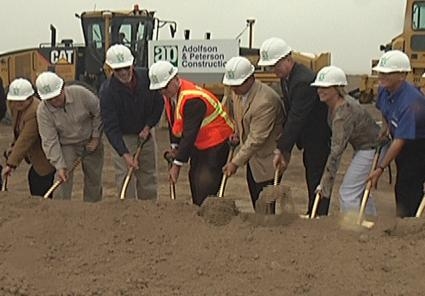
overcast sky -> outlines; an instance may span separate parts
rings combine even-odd
[[[379,45],[388,42],[402,31],[405,4],[406,0],[143,0],[139,2],[135,0],[39,0],[35,1],[21,0],[1,0],[0,19],[1,37],[0,52],[37,46],[42,42],[49,42],[50,38],[49,24],[55,24],[59,40],[71,37],[76,42],[82,42],[82,34],[79,21],[73,14],[89,10],[122,9],[131,9],[137,2],[140,7],[157,11],[156,16],[161,19],[174,20],[179,24],[176,38],[182,39],[184,29],[191,29],[191,39],[203,39],[205,31],[211,32],[213,38],[234,38],[246,27],[246,19],[253,17],[256,21],[254,27],[254,46],[259,47],[264,40],[270,37],[282,37],[294,50],[315,53],[326,51],[332,52],[332,63],[343,68],[349,74],[369,73],[370,59],[380,57]],[[160,39],[170,39],[168,29],[160,32]],[[242,37],[242,45],[248,46],[248,32]]]

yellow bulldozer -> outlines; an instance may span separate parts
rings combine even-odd
[[[170,29],[171,38],[175,35],[177,28],[176,21],[161,20],[155,17],[155,12],[140,8],[136,4],[133,9],[125,11],[116,11],[104,10],[84,12],[75,16],[80,19],[84,38],[84,44],[74,44],[73,39],[65,39],[60,42],[56,42],[56,29],[51,24],[51,42],[38,45],[40,47],[14,51],[0,55],[0,76],[6,88],[15,77],[24,77],[34,82],[39,73],[48,70],[55,72],[67,81],[80,81],[97,90],[109,74],[107,69],[104,65],[106,51],[112,44],[121,43],[129,47],[135,57],[135,66],[148,67],[148,41],[158,39],[160,29],[168,25]],[[294,58],[316,72],[322,67],[330,64],[330,53],[315,55],[293,52]],[[240,55],[248,57],[256,65],[259,58],[259,50],[252,48],[252,30],[253,20],[247,20],[247,26],[250,30],[249,47],[240,47]],[[263,81],[271,85],[276,84],[278,89],[279,80],[274,74],[257,67],[256,76]],[[219,96],[224,95],[224,88],[221,82],[205,84],[203,86]]]
[[[80,19],[84,37],[84,44],[74,44],[71,39],[66,39],[56,43],[56,29],[51,25],[51,42],[41,44],[36,48],[14,51],[0,55],[0,75],[6,88],[15,77],[24,77],[34,82],[39,73],[48,70],[56,72],[67,81],[81,81],[97,89],[106,77],[104,63],[106,50],[112,44],[121,43],[129,47],[136,58],[134,63],[138,66],[147,66],[148,41],[158,37],[159,29],[169,24],[172,36],[176,33],[176,22],[161,20],[154,16],[155,12],[141,9],[136,4],[132,10],[124,11],[108,11],[110,10],[84,12],[75,16]]]
[[[423,88],[425,85],[425,79],[421,77],[425,71],[425,0],[406,0],[406,5],[404,21],[404,27],[402,33],[392,39],[389,43],[380,46],[380,51],[386,51],[395,49],[400,50],[406,53],[410,59],[412,70],[408,75],[407,79],[419,88]],[[378,82],[376,73],[372,72],[372,75],[363,75],[359,89],[359,100],[363,103],[369,103],[376,97],[378,88]],[[378,62],[378,60],[372,60],[371,67],[375,66]]]

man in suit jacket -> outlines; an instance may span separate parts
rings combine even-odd
[[[316,91],[316,88],[310,85],[314,81],[315,77],[315,73],[303,65],[295,62],[291,55],[292,50],[283,39],[276,38],[271,38],[263,42],[260,51],[260,58],[259,65],[273,67],[274,72],[281,80],[282,90],[285,109],[287,115],[287,119],[284,124],[282,136],[279,140],[274,161],[274,165],[284,171],[288,166],[292,149],[296,145],[299,149],[303,149],[303,160],[308,191],[309,199],[307,215],[309,215],[313,205],[316,188],[320,181],[330,150],[330,129],[327,123],[327,106],[323,103],[321,103]],[[322,215],[326,215],[328,210],[329,200],[321,200],[317,214]]]
[[[261,82],[256,80],[254,76],[254,66],[245,57],[235,57],[226,62],[225,74],[223,79],[223,83],[230,86],[233,91],[234,96],[232,96],[233,109],[237,128],[237,132],[240,142],[240,147],[238,151],[231,161],[227,163],[223,169],[225,173],[229,176],[233,175],[240,166],[247,165],[247,182],[253,206],[255,207],[255,203],[264,187],[273,184],[274,170],[271,164],[274,156],[273,152],[276,146],[276,142],[280,135],[284,118],[282,103],[278,94],[268,86]]]
[[[5,154],[7,158],[6,166],[3,172],[4,175],[10,176],[20,163],[24,159],[31,164],[28,174],[28,178],[31,196],[43,196],[52,185],[55,173],[55,169],[48,161],[42,149],[36,114],[40,100],[34,96],[35,93],[31,84],[28,80],[21,78],[17,78],[10,84],[7,98],[12,117],[12,123],[14,140],[9,149]]]

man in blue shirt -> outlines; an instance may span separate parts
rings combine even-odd
[[[414,217],[423,196],[423,185],[425,181],[425,97],[418,89],[406,81],[407,73],[411,71],[409,58],[404,52],[393,50],[383,54],[374,70],[378,72],[378,77],[380,88],[376,105],[383,115],[384,123],[381,135],[383,137],[389,135],[393,138],[389,148],[379,163],[377,169],[368,176],[375,188],[380,176],[391,161],[395,160],[397,171],[395,190],[397,217]]]
[[[128,170],[132,167],[135,171],[126,193],[127,198],[148,199],[157,199],[156,147],[154,129],[160,119],[163,109],[164,101],[159,92],[149,90],[149,81],[147,68],[133,67],[134,58],[129,48],[121,44],[117,44],[110,47],[106,54],[106,63],[113,71],[112,75],[102,86],[100,93],[100,105],[105,134],[116,153],[113,154],[113,160],[116,171],[116,183],[119,194]],[[141,142],[145,142],[138,160],[133,155]]]

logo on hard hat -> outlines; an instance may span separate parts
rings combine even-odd
[[[18,87],[15,87],[15,89],[14,87],[12,91],[13,95],[19,95],[20,93],[20,91]]]
[[[122,63],[126,61],[125,60],[124,54],[120,53],[119,52],[116,56],[118,62]]]
[[[380,66],[385,66],[387,63],[389,59],[389,57],[381,57]]]
[[[321,81],[325,80],[327,72],[325,73],[323,72],[319,74],[318,79],[320,81]]]
[[[151,78],[152,83],[158,84],[159,82],[159,80],[157,76],[156,75],[152,75]]]
[[[261,53],[261,58],[267,60],[269,58],[268,55],[267,51],[261,51],[260,55]]]
[[[50,85],[44,85],[42,88],[44,92],[44,93],[48,93],[52,92]]]
[[[227,78],[232,79],[236,78],[235,77],[235,75],[234,71],[228,71],[226,74]]]

